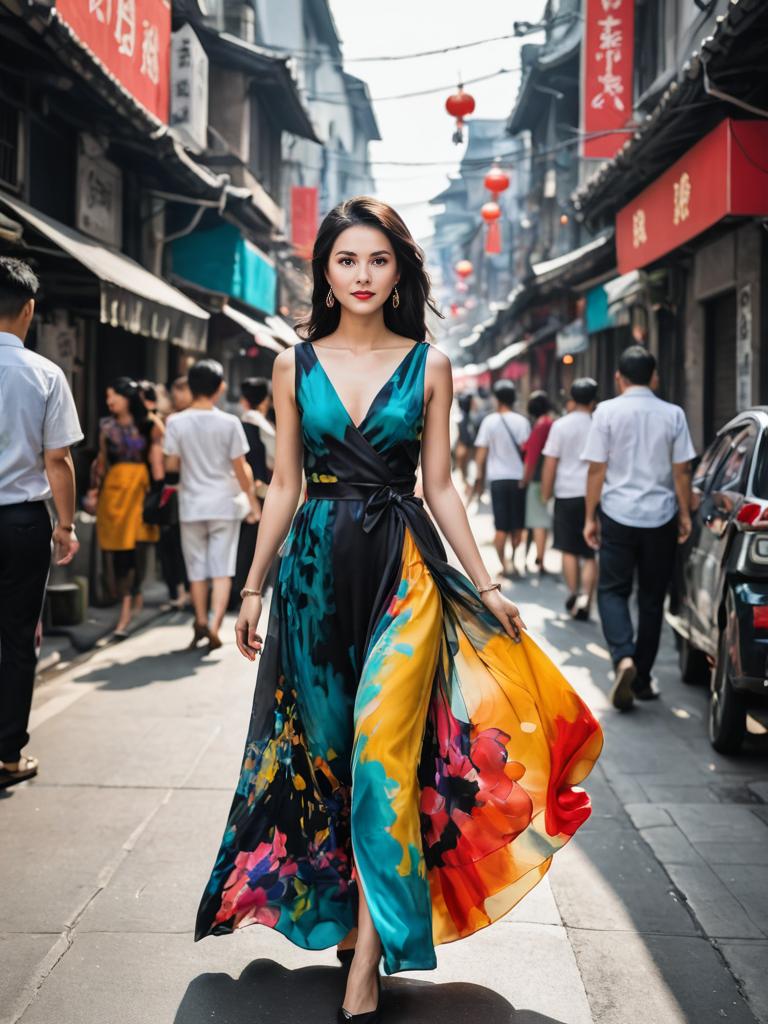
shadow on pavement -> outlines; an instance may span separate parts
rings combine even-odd
[[[203,974],[194,979],[189,985],[174,1019],[174,1024],[240,1024],[247,1021],[257,1021],[261,1024],[335,1024],[337,1008],[343,996],[344,976],[340,969],[326,966],[307,967],[292,971],[270,960],[257,960],[248,965],[237,980],[225,974]],[[491,990],[478,985],[457,983],[439,984],[403,978],[386,978],[384,982],[383,1020],[399,1024],[474,1024],[480,1019],[485,1024],[563,1024],[555,1019],[532,1011],[516,1010],[509,1002]]]
[[[104,683],[102,689],[111,690],[127,690],[144,686],[160,681],[173,681],[189,677],[195,673],[205,652],[203,648],[192,650],[184,648],[155,655],[144,655],[123,663],[113,663],[101,666],[74,678],[74,683]]]

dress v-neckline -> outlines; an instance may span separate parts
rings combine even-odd
[[[307,341],[313,354],[315,361],[319,366],[336,400],[346,416],[349,423],[359,433],[372,413],[375,405],[382,393],[392,381],[402,368],[415,350],[423,343],[418,341],[414,343],[375,393],[362,419],[356,424],[341,398],[337,389],[319,357],[316,349],[311,341]]]

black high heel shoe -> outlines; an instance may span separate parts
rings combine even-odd
[[[350,1014],[343,1006],[339,1008],[337,1018],[338,1024],[377,1024],[381,1019],[381,978],[377,967],[376,979],[377,991],[377,1004],[375,1010],[357,1014]]]

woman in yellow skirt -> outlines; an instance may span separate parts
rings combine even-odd
[[[106,390],[106,402],[110,415],[100,420],[99,453],[92,467],[92,486],[86,499],[86,508],[95,509],[97,537],[100,549],[106,554],[107,581],[110,590],[121,602],[120,614],[114,634],[114,640],[124,639],[133,614],[142,607],[141,589],[146,563],[146,544],[159,540],[159,527],[145,524],[142,517],[145,496],[152,482],[162,482],[164,474],[162,448],[163,427],[160,418],[147,410],[141,399],[139,385],[128,377],[119,377]]]

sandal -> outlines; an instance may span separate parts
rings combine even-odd
[[[210,639],[211,634],[210,634],[208,625],[195,623],[194,626],[194,633],[193,638],[189,646],[189,650],[196,649],[201,640]]]
[[[5,763],[0,769],[0,789],[6,788],[32,778],[38,774],[39,762],[37,758],[24,756],[19,758],[16,769],[9,769]]]

